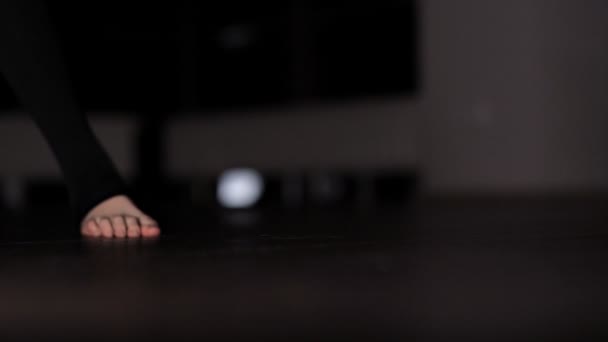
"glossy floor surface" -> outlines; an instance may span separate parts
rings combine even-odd
[[[28,220],[4,219],[0,245],[0,339],[102,340],[260,340],[475,341],[526,341],[605,340],[608,335],[608,201],[600,198],[470,200],[452,199],[422,201],[406,215],[386,213],[309,217],[292,217],[259,222],[253,225],[203,224],[190,215],[166,222],[166,233],[160,240],[140,242],[110,241],[83,241],[70,231],[51,228],[58,222],[43,214],[31,214]]]

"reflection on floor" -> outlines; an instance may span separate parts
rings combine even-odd
[[[130,243],[118,241],[83,242],[74,234],[51,227],[60,220],[41,213],[31,214],[27,220],[4,219],[0,247],[0,335],[3,341],[18,337],[71,340],[122,339],[138,338],[176,340],[192,337],[198,340],[346,340],[403,341],[476,340],[491,341],[602,340],[607,337],[608,289],[608,214],[605,210],[608,200],[597,199],[525,200],[470,200],[454,199],[423,201],[409,215],[349,215],[338,217],[283,218],[260,222],[252,226],[203,222],[183,213],[166,222],[166,236],[156,241]]]

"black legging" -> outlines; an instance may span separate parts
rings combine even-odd
[[[65,178],[78,221],[82,219],[90,209],[105,199],[117,194],[126,193],[126,186],[110,159],[94,136],[83,111],[77,103],[67,72],[64,59],[50,21],[48,12],[42,0],[0,0],[0,70],[24,107],[31,115],[50,146],[59,164]]]

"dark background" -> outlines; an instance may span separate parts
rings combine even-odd
[[[170,202],[192,202],[193,181],[200,179],[212,185],[221,170],[215,169],[209,174],[191,174],[185,178],[167,173],[170,157],[168,135],[172,125],[181,117],[200,118],[219,118],[272,117],[273,107],[287,110],[309,106],[355,104],[363,99],[379,100],[403,97],[415,98],[419,88],[418,27],[418,11],[415,1],[365,1],[349,2],[269,1],[258,3],[243,1],[202,2],[196,1],[178,1],[149,4],[134,2],[107,1],[75,4],[66,2],[49,2],[50,11],[64,50],[78,99],[92,119],[129,120],[134,127],[127,146],[132,173],[129,178],[139,201],[157,206]],[[414,169],[410,164],[388,163],[369,170],[354,164],[346,167],[328,165],[312,172],[306,169],[319,168],[313,165],[296,168],[285,165],[266,170],[269,182],[281,183],[281,178],[297,177],[305,188],[313,187],[307,179],[319,172],[348,188],[339,201],[355,203],[362,186],[352,178],[368,178],[363,183],[398,183],[396,198],[407,198],[415,182]],[[21,197],[27,207],[61,206],[67,203],[65,191],[60,183],[44,176],[28,177]],[[0,86],[0,105],[6,112],[20,109],[7,84]],[[180,150],[196,153],[198,142]],[[222,167],[252,166],[242,162]],[[278,195],[268,194],[276,203],[281,201]],[[278,184],[274,193],[280,193],[284,184]],[[310,109],[310,116],[325,116]],[[216,207],[211,199],[206,207]]]
[[[163,108],[169,111],[191,109],[195,110],[291,104],[307,101],[334,100],[363,96],[414,93],[417,83],[417,15],[414,1],[270,1],[255,3],[243,1],[201,2],[184,0],[143,5],[139,2],[104,1],[75,4],[64,2],[48,3],[62,40],[80,99],[87,109],[95,111],[140,111]],[[15,105],[14,101],[4,100],[3,106]],[[10,97],[5,89],[1,95],[6,99]]]

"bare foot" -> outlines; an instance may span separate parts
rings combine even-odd
[[[144,238],[156,237],[160,235],[160,230],[156,221],[151,218],[138,209],[129,198],[123,195],[119,195],[110,198],[100,203],[89,212],[81,224],[81,232],[83,236],[99,238],[100,237],[106,238],[131,239],[143,237]]]

